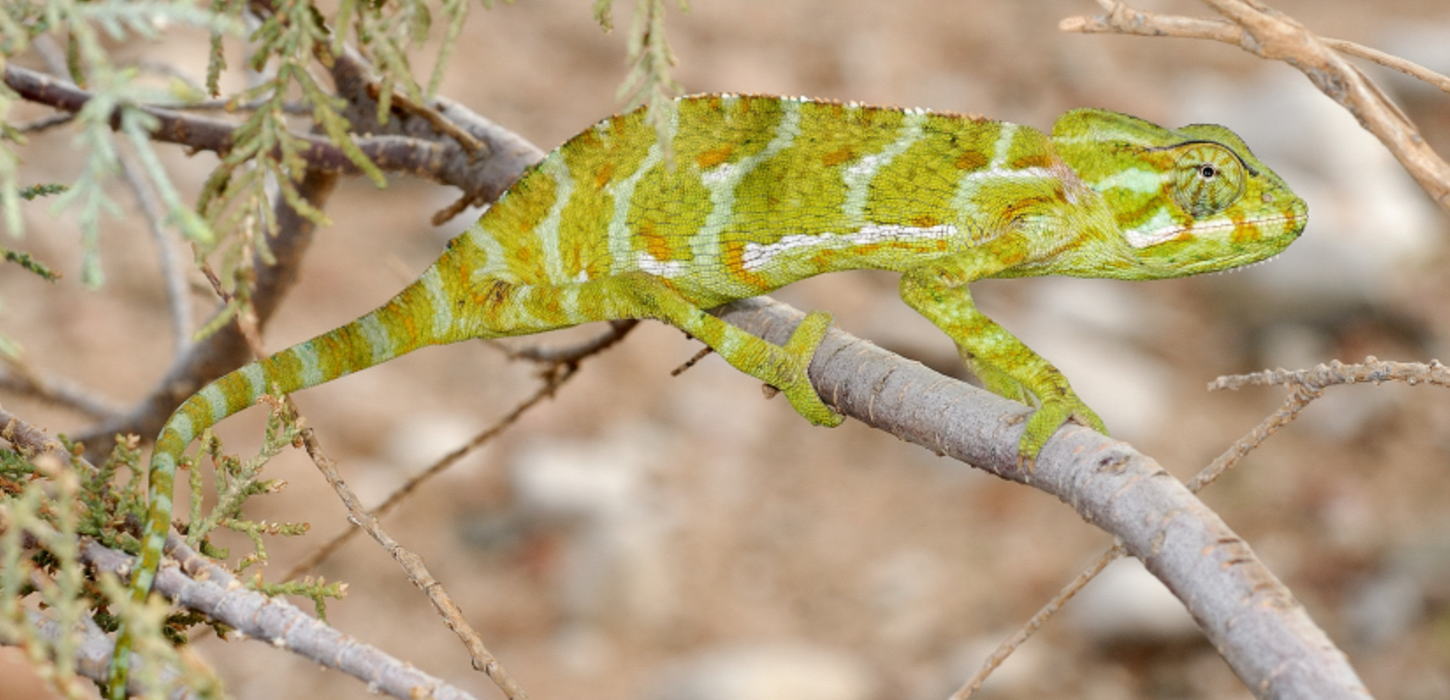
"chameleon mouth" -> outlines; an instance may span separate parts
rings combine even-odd
[[[1294,229],[1295,223],[1303,219],[1302,215],[1294,214],[1287,214],[1278,216],[1240,221],[1225,221],[1186,226],[1174,225],[1147,231],[1130,230],[1126,232],[1126,237],[1130,245],[1136,248],[1144,248],[1170,241],[1186,234],[1195,234],[1251,227],[1260,230],[1261,234],[1258,239],[1277,237]],[[1265,228],[1271,229],[1267,235],[1262,235]],[[1295,230],[1293,234],[1297,237],[1299,231]]]

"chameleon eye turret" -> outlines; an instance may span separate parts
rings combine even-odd
[[[1197,220],[1224,211],[1244,193],[1245,169],[1234,153],[1220,144],[1203,142],[1186,144],[1175,149],[1178,153],[1172,181],[1172,197],[1179,207]]]

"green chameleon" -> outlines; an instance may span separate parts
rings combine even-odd
[[[526,173],[415,282],[372,313],[212,381],[180,406],[160,432],[150,466],[149,508],[131,589],[140,601],[150,592],[170,524],[174,472],[185,448],[203,429],[253,404],[266,391],[294,392],[381,363],[426,345],[535,333],[599,320],[651,318],[676,326],[703,342],[736,368],[780,390],[798,412],[813,424],[833,426],[844,420],[821,400],[807,378],[807,366],[831,319],[825,312],[809,313],[784,346],[773,345],[711,315],[704,309],[764,293],[818,273],[865,268],[899,271],[901,298],[954,339],[964,360],[992,392],[1035,405],[1018,450],[1028,467],[1055,430],[1070,418],[1103,432],[1103,424],[1058,370],[974,306],[967,285],[981,278],[1050,275],[1129,279],[1169,278],[1232,268],[1274,256],[1296,239],[1306,224],[1307,206],[1226,127],[1193,124],[1172,131],[1119,113],[1090,109],[1072,110],[1058,119],[1050,136],[1032,128],[962,115],[767,96],[705,95],[679,99],[666,130],[670,157],[640,110],[603,120],[564,143]],[[125,653],[113,662],[112,696],[124,695]]]

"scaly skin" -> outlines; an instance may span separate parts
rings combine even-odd
[[[1306,222],[1307,208],[1231,131],[1211,124],[1170,130],[1118,113],[1087,109],[1067,112],[1048,135],[1032,128],[960,115],[764,96],[705,95],[679,99],[670,128],[672,163],[665,164],[656,131],[638,111],[604,120],[561,145],[515,184],[419,278],[386,304],[358,320],[225,375],[183,403],[163,427],[151,461],[148,517],[131,588],[139,601],[150,592],[171,520],[174,470],[186,447],[203,429],[251,405],[266,391],[296,392],[423,347],[467,339],[524,335],[598,320],[652,318],[674,325],[707,344],[731,365],[781,390],[800,414],[819,426],[842,422],[812,389],[805,370],[831,319],[821,312],[810,314],[785,346],[775,346],[703,311],[821,273],[864,268],[899,271],[901,298],[954,339],[963,358],[990,391],[1036,406],[1019,445],[1020,461],[1028,468],[1051,435],[1068,419],[1104,431],[1099,417],[1075,395],[1063,374],[974,306],[967,284],[981,278],[1056,275],[1142,280],[1222,270],[1272,257],[1298,237]],[[124,696],[128,637],[122,632],[113,669],[111,696]]]

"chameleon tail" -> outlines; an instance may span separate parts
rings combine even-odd
[[[139,562],[134,568],[130,588],[134,602],[143,603],[151,591],[163,554],[173,512],[172,496],[176,467],[189,444],[207,428],[254,404],[264,393],[286,394],[318,385],[383,362],[426,345],[457,341],[460,337],[438,337],[428,331],[437,326],[428,322],[437,316],[428,280],[436,267],[384,305],[354,321],[223,375],[183,402],[167,420],[156,441],[148,473],[148,509],[140,542]],[[108,698],[125,700],[131,641],[129,630],[122,625],[111,663]]]

